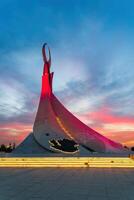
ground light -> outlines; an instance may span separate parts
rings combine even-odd
[[[80,167],[89,168],[95,167],[99,168],[134,168],[134,159],[133,155],[129,157],[6,157],[8,158],[2,157],[0,159],[0,167],[44,167],[75,167],[82,168]]]

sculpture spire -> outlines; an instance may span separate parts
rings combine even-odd
[[[50,49],[47,44],[48,43],[44,43],[42,48],[42,52],[44,63],[44,73],[47,72],[45,73],[50,73],[51,61],[51,56]],[[47,46],[49,54],[49,59],[47,59],[46,52],[46,46]]]
[[[41,97],[47,96],[51,97],[50,96],[52,92],[52,83],[53,73],[54,72],[50,73],[51,61],[51,56],[50,49],[47,44],[48,43],[44,43],[42,49],[43,60],[44,62],[44,66],[42,78],[42,88]],[[46,47],[47,45],[49,56],[49,58],[47,58],[46,53]]]

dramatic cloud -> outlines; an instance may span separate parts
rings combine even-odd
[[[0,39],[0,112],[0,128],[1,142],[5,142],[14,141],[19,142],[31,131],[35,116],[39,100],[43,63],[41,53],[41,47],[44,42],[48,41],[51,48],[52,56],[52,66],[51,70],[54,71],[54,92],[65,106],[85,123],[106,136],[130,146],[134,145],[134,84],[133,80],[134,72],[134,50],[133,29],[134,25],[132,21],[133,10],[131,5],[126,2],[118,4],[111,3],[110,8],[107,1],[104,0],[97,4],[86,1],[78,1],[77,5],[71,1],[71,13],[70,10],[70,1],[62,3],[51,1],[30,2],[18,3],[14,0],[14,4],[8,2],[2,1],[1,6],[1,17],[0,22],[1,26]]]

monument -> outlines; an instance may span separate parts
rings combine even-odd
[[[77,118],[69,111],[65,108],[63,104],[57,99],[53,92],[52,85],[54,73],[50,72],[51,62],[51,55],[50,50],[46,43],[42,46],[43,61],[44,59],[44,66],[42,78],[42,85],[40,99],[38,108],[33,127],[33,132],[29,134],[26,138],[12,153],[33,154],[39,154],[50,155],[54,156],[58,154],[59,155],[71,154],[72,155],[86,155],[92,152],[100,152],[98,153],[105,152],[103,153],[112,152],[123,152],[125,151],[124,147],[120,144],[113,141],[105,137],[86,125]],[[49,53],[48,59],[46,53],[46,47],[48,50],[48,55]]]

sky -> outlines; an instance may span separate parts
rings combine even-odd
[[[54,76],[53,89],[54,93],[59,99],[72,113],[89,126],[105,136],[126,146],[134,146],[134,48],[134,0],[128,0],[70,0],[67,1],[63,0],[1,0],[0,3],[0,144],[4,143],[15,142],[19,144],[32,130],[40,95],[41,79],[43,64],[41,49],[44,42],[47,42],[51,50],[52,58],[52,71],[54,71]]]

